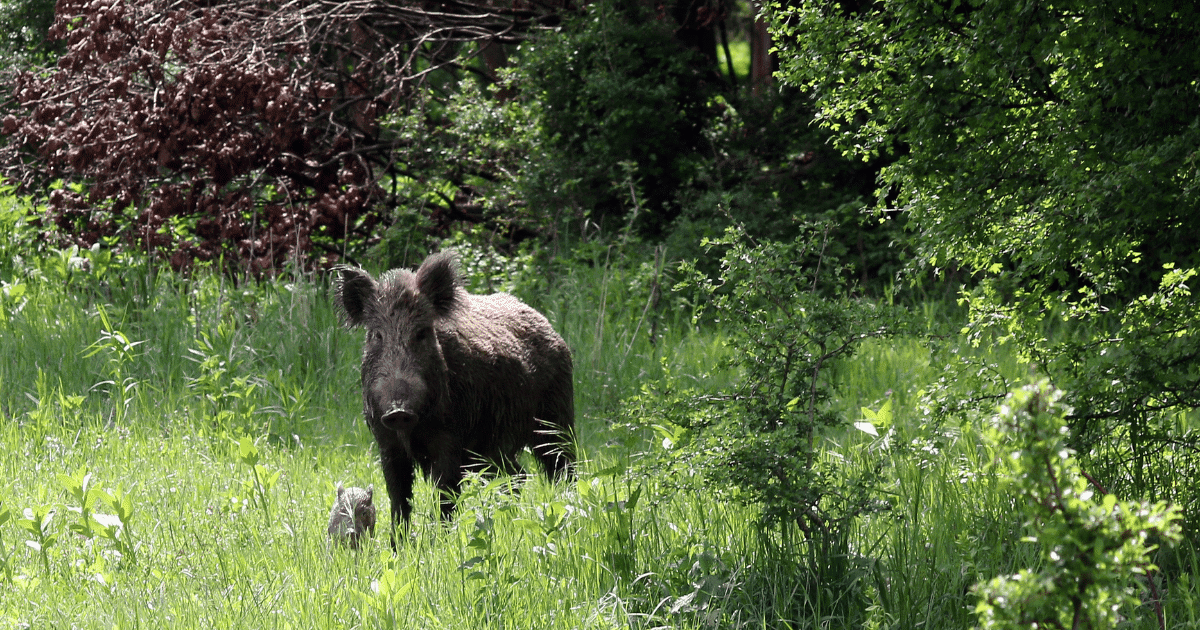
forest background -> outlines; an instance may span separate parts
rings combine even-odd
[[[634,2],[155,2],[20,0],[0,3],[3,55],[0,224],[0,467],[0,624],[7,626],[438,627],[1191,627],[1197,624],[1197,410],[1200,405],[1200,311],[1190,289],[1200,265],[1197,163],[1200,129],[1200,51],[1195,8],[1172,2]],[[428,485],[409,534],[394,553],[383,536],[357,555],[326,546],[323,526],[336,483],[380,485],[376,456],[358,411],[360,337],[338,326],[326,270],[342,262],[380,271],[453,247],[472,291],[508,290],[545,312],[575,351],[581,468],[571,482],[475,478],[453,523],[439,524]]]

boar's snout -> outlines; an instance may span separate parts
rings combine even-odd
[[[395,431],[404,432],[410,431],[416,423],[417,416],[412,410],[405,406],[394,406],[387,410],[381,417],[382,424],[387,428]]]
[[[427,403],[427,389],[422,380],[409,374],[388,376],[376,380],[370,390],[375,402],[374,408],[379,410],[379,421],[382,426],[390,430],[402,433],[409,433],[418,422]]]

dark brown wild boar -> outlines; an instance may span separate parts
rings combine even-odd
[[[461,286],[453,254],[444,252],[429,256],[415,272],[397,269],[382,274],[378,280],[359,268],[339,267],[336,300],[348,325],[367,329],[361,375],[364,415],[379,447],[381,464],[392,506],[393,526],[410,519],[415,466],[442,492],[441,512],[444,519],[452,515],[465,468],[486,465],[508,472],[516,470],[515,457],[528,446],[548,474],[554,479],[566,473],[573,462],[574,409],[571,354],[567,345],[540,313],[508,294],[470,295]]]

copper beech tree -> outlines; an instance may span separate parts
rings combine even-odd
[[[553,14],[555,7],[524,2],[496,4],[462,2],[390,3],[367,1],[222,2],[90,0],[60,0],[51,36],[65,41],[66,49],[55,68],[11,75],[0,141],[3,177],[36,191],[62,181],[50,194],[42,227],[83,247],[107,239],[144,247],[182,269],[196,260],[224,259],[258,274],[278,268],[291,259],[311,264],[319,253],[329,262],[343,256],[347,244],[367,238],[385,217],[386,178],[405,174],[404,140],[379,124],[437,70],[459,62],[468,42],[513,42]]]

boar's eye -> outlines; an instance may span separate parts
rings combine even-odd
[[[370,330],[368,337],[370,342],[374,344],[378,344],[382,342],[382,333],[377,330]]]
[[[413,344],[419,344],[424,343],[430,339],[433,331],[429,328],[420,328],[413,334]]]

